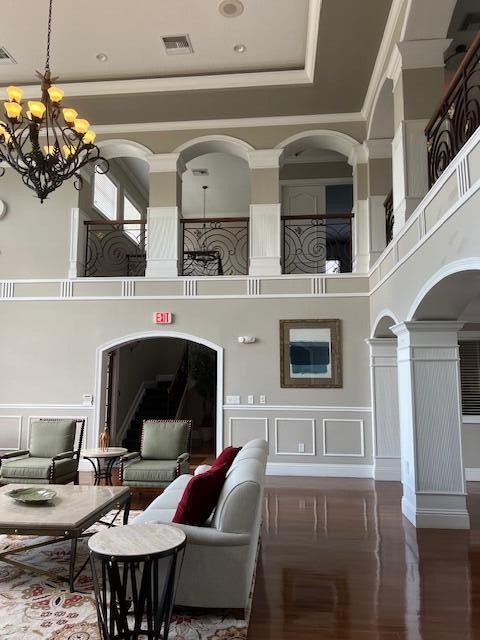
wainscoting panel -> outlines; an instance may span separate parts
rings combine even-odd
[[[13,450],[20,450],[22,447],[22,416],[16,415],[2,415],[0,418],[0,451]]]
[[[323,420],[323,452],[325,456],[360,457],[365,457],[364,428],[364,424],[363,420],[353,419],[344,419],[331,418]]]
[[[237,417],[230,417],[228,423],[228,444],[232,446],[242,446],[250,440],[258,438],[269,440],[268,427],[268,417],[247,417],[239,416]]]
[[[275,455],[316,456],[316,432],[315,419],[299,418],[275,418],[274,424],[275,446]]]

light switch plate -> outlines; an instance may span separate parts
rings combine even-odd
[[[236,395],[227,395],[226,398],[226,404],[232,405],[239,404],[240,404],[240,396]]]
[[[264,395],[260,395],[259,398],[259,403],[261,404],[265,404],[266,402],[266,396]]]
[[[247,403],[250,404],[254,404],[254,396],[252,395],[248,395],[247,399]]]

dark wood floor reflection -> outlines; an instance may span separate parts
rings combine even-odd
[[[480,483],[469,483],[469,506],[472,522],[472,531],[415,530],[400,514],[401,487],[399,483],[375,483],[370,480],[318,478],[290,478],[268,477],[263,534],[248,639],[256,640],[480,640]],[[133,508],[145,508],[156,494],[148,490],[135,491]]]

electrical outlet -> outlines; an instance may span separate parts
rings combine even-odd
[[[264,395],[260,395],[259,398],[259,403],[261,404],[265,404],[266,402],[266,396]]]
[[[226,396],[226,404],[232,405],[239,404],[240,404],[240,396],[236,395],[231,395]]]
[[[254,404],[254,396],[252,395],[248,395],[247,399],[247,403],[250,404]]]
[[[305,451],[305,443],[301,442],[299,442],[298,445],[298,452],[300,453],[304,453]]]

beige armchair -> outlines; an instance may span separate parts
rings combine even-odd
[[[135,487],[156,487],[163,488],[169,485],[175,478],[184,473],[188,473],[191,441],[191,420],[154,420],[150,419],[143,422],[140,452],[132,452],[122,457],[120,463],[120,478],[124,485]]]

